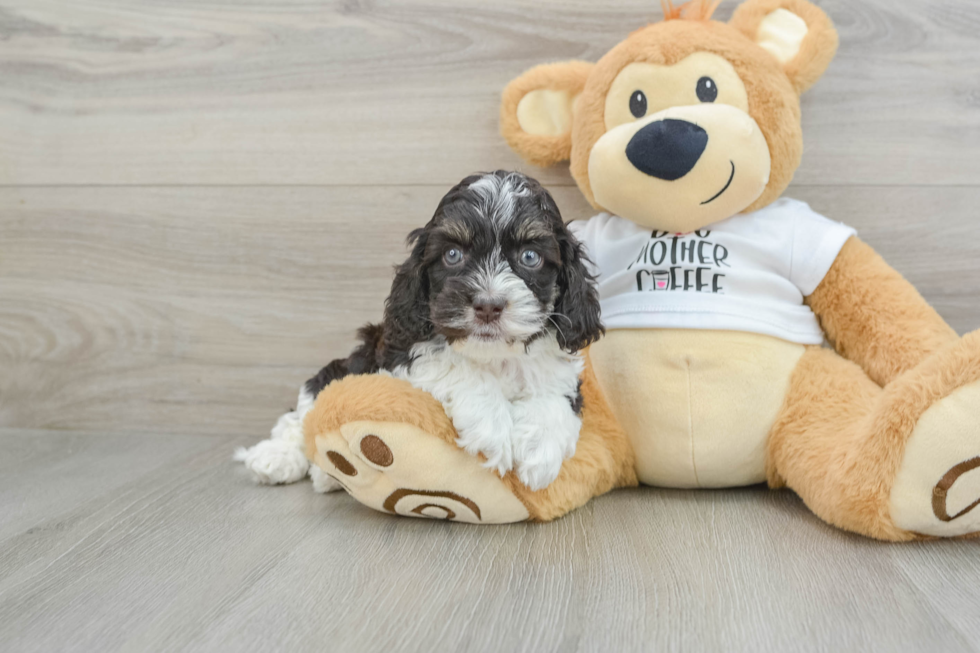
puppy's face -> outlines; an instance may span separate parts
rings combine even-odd
[[[544,189],[530,188],[526,179],[516,175],[491,174],[473,180],[446,199],[437,213],[427,238],[424,262],[429,282],[430,316],[437,331],[451,340],[470,339],[481,341],[525,342],[543,331],[554,309],[558,293],[557,279],[561,258],[556,231],[564,229],[556,211],[548,211],[542,202]]]
[[[469,346],[525,344],[552,330],[565,350],[576,351],[600,336],[598,300],[577,241],[565,227],[552,197],[535,181],[518,173],[500,171],[466,178],[444,197],[427,227],[414,233],[415,246],[412,257],[399,269],[399,275],[416,275],[417,286],[395,284],[385,317],[405,323],[407,315],[398,308],[420,311],[429,331],[442,336],[454,344]],[[415,291],[412,302],[401,301],[394,295]]]

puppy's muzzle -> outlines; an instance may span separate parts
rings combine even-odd
[[[667,181],[674,181],[685,176],[694,168],[707,146],[708,140],[708,133],[696,124],[683,120],[666,118],[652,122],[639,130],[627,144],[626,155],[631,164],[640,171],[653,177]]]

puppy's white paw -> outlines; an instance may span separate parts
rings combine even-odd
[[[466,397],[469,401],[461,401],[459,396],[438,398],[443,402],[458,434],[456,441],[457,445],[471,455],[476,456],[481,454],[486,457],[485,468],[495,470],[501,477],[513,468],[513,446],[512,439],[513,421],[507,400],[498,392],[488,389],[484,392],[473,391],[471,395]],[[472,400],[479,397],[479,401]]]
[[[296,482],[305,477],[309,469],[309,463],[303,451],[293,443],[286,440],[277,440],[270,439],[262,441],[250,448],[239,448],[234,455],[235,460],[243,462],[257,483],[270,485]]]
[[[510,431],[510,425],[501,423],[496,425],[482,426],[474,429],[459,430],[457,445],[465,450],[470,454],[475,456],[482,454],[487,459],[483,466],[496,472],[502,476],[513,468],[513,449]]]
[[[561,446],[556,441],[540,440],[534,449],[526,453],[523,458],[517,460],[517,474],[522,483],[534,491],[544,489],[556,479],[560,472],[564,458]]]
[[[309,474],[311,478],[314,491],[320,493],[328,493],[338,491],[344,489],[339,482],[334,479],[316,465],[310,465]]]
[[[568,403],[555,402],[525,403],[515,405],[514,460],[520,480],[532,490],[539,490],[548,486],[557,478],[564,460],[574,456],[581,427],[581,421],[569,408]]]

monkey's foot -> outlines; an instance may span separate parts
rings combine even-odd
[[[336,481],[356,500],[369,507],[388,514],[487,524],[526,521],[530,516],[528,509],[501,478],[483,466],[482,460],[459,448],[455,442],[455,430],[437,400],[407,383],[384,375],[351,376],[333,383],[322,391],[304,424],[307,455],[317,467]]]

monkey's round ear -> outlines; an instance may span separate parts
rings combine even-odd
[[[508,143],[522,158],[535,165],[546,166],[570,159],[571,147],[571,131],[575,100],[584,87],[593,64],[581,61],[571,61],[559,63],[540,65],[529,70],[509,83],[503,92],[500,112],[501,132]]]
[[[838,35],[829,17],[818,7],[805,0],[747,0],[736,9],[729,23],[771,54],[778,60],[798,92],[802,93],[815,83],[823,74],[835,55],[838,45]]]

